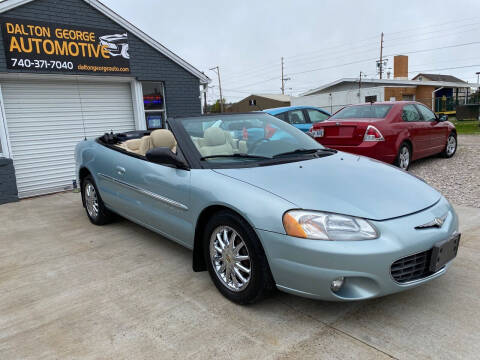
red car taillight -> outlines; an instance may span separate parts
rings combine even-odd
[[[368,125],[364,137],[364,141],[383,141],[385,140],[383,136],[379,130],[375,127],[371,125]]]

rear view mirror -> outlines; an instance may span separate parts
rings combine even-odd
[[[448,116],[447,114],[443,114],[439,116],[438,120],[439,122],[443,122],[448,120]]]
[[[176,154],[169,149],[171,148],[163,147],[158,147],[150,150],[146,153],[146,158],[150,161],[159,164],[168,165],[172,165],[177,168],[187,170],[189,169],[187,164]]]

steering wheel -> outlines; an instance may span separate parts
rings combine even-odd
[[[263,142],[268,142],[271,140],[268,138],[263,138],[256,140],[251,146],[251,152],[254,153],[258,146]]]

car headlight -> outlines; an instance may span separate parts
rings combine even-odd
[[[365,240],[369,240],[378,238],[379,234],[372,224],[370,224],[367,220],[360,218],[337,214],[320,212],[299,210],[292,210],[285,213],[283,217],[283,223],[286,233],[291,236],[310,239],[338,241]]]

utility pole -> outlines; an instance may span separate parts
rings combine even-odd
[[[284,75],[284,59],[285,58],[281,57],[281,87],[282,95],[284,94],[285,90],[285,82],[289,80],[291,80],[291,78],[285,78]]]
[[[204,87],[204,112],[202,113],[206,114],[207,112],[207,98],[208,84],[205,84]]]
[[[224,110],[223,101],[222,90],[221,86],[221,82],[219,66],[215,66],[217,67],[210,68],[209,70],[214,71],[216,71],[218,78],[219,87],[220,97],[220,111],[222,114]]]
[[[381,35],[380,50],[379,68],[379,78],[382,79],[383,71],[383,52],[384,34],[382,31]]]
[[[361,86],[362,74],[365,75],[362,71],[360,71],[359,78],[359,86],[358,91],[359,103],[361,103]]]
[[[281,90],[283,95],[284,93],[284,60],[283,62],[284,58],[282,56],[281,58]]]

